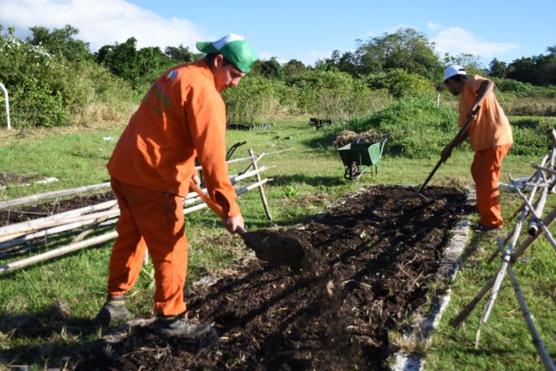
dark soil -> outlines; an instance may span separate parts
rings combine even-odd
[[[80,196],[69,199],[51,201],[31,206],[20,207],[12,209],[4,209],[0,210],[0,226],[26,221],[59,213],[66,211],[99,203],[115,199],[115,195],[111,192],[107,192],[101,193]]]
[[[73,349],[69,367],[80,369],[112,369],[116,370],[167,369],[309,370],[377,370],[388,369],[388,358],[398,349],[390,342],[389,331],[398,331],[412,312],[426,301],[426,294],[435,280],[441,256],[449,238],[450,231],[458,219],[467,212],[464,194],[454,189],[430,188],[426,191],[431,200],[425,200],[406,188],[378,186],[337,202],[328,213],[303,224],[303,229],[289,230],[310,243],[314,251],[309,267],[301,271],[284,266],[273,267],[256,260],[250,260],[235,273],[225,276],[210,286],[193,290],[186,295],[191,318],[213,324],[220,338],[213,346],[193,345],[179,339],[162,338],[153,334],[149,327],[135,327],[127,338],[117,344],[107,344],[100,340],[79,349]]]

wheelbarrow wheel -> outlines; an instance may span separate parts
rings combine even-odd
[[[356,161],[352,161],[349,167],[349,175],[351,180],[356,180],[361,174],[358,163]]]

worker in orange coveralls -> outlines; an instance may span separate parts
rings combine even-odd
[[[188,261],[187,241],[184,231],[183,197],[188,193],[190,183],[196,176],[194,166],[196,156],[203,165],[203,175],[210,199],[221,207],[224,226],[232,235],[244,229],[244,223],[228,173],[225,155],[226,112],[221,93],[228,88],[236,86],[250,69],[256,57],[248,41],[239,35],[230,34],[214,42],[197,42],[197,49],[207,54],[203,59],[171,68],[158,78],[147,93],[118,141],[108,165],[113,190],[117,197],[121,214],[117,225],[118,237],[113,247],[109,264],[108,299],[96,317],[97,324],[110,325],[130,319],[132,314],[125,307],[125,293],[135,284],[141,269],[147,247],[155,269],[155,310],[157,317],[153,329],[160,334],[198,339],[214,331],[208,324],[192,324],[186,317],[187,308],[184,301],[184,290]]]
[[[503,221],[499,199],[499,185],[501,165],[513,142],[512,131],[508,120],[493,91],[495,85],[492,81],[476,75],[472,77],[467,76],[465,69],[460,66],[453,65],[446,68],[444,72],[444,82],[449,91],[454,95],[459,96],[459,123],[461,127],[468,118],[472,120],[465,135],[456,138],[443,149],[441,156],[445,161],[451,154],[451,150],[462,142],[468,137],[475,154],[471,167],[471,171],[476,187],[476,201],[480,219],[478,227],[479,231],[485,231],[497,229],[503,225]]]

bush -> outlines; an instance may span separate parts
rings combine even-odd
[[[280,99],[280,91],[284,88],[282,83],[257,76],[246,76],[237,87],[225,90],[224,97],[227,108],[227,113],[228,123],[234,124],[251,125],[257,125],[270,118],[277,112]]]
[[[386,147],[387,153],[412,158],[429,158],[437,156],[441,150],[454,136],[457,131],[457,113],[447,108],[441,107],[437,108],[433,100],[421,97],[422,98],[409,98],[403,99],[389,107],[374,114],[369,117],[353,120],[347,123],[344,128],[358,132],[362,132],[373,129],[385,135],[390,135],[389,143]]]
[[[514,143],[510,152],[513,155],[530,155],[541,156],[546,155],[551,147],[550,134],[552,129],[556,128],[556,118],[530,117],[511,117],[510,121],[513,131]]]
[[[11,116],[14,128],[37,126],[48,127],[87,123],[90,118],[100,118],[93,113],[96,108],[104,109],[112,105],[120,110],[123,102],[130,102],[130,98],[134,98],[128,85],[113,77],[107,70],[88,59],[82,61],[68,62],[62,54],[54,55],[50,54],[43,47],[18,40],[12,28],[5,34],[0,35],[0,81],[4,83],[10,94]],[[114,112],[108,116],[114,119]],[[2,114],[1,121],[5,120]]]
[[[390,98],[382,91],[373,91],[367,87],[364,81],[353,77],[347,73],[335,71],[311,70],[304,74],[291,79],[287,80],[288,85],[296,88],[298,93],[297,108],[299,113],[306,113],[321,118],[336,120],[346,120],[361,115],[368,114],[382,108],[390,103]]]
[[[390,94],[396,98],[428,96],[433,96],[435,92],[435,85],[429,80],[420,75],[408,73],[403,70],[397,69],[384,73],[384,72],[367,75],[366,80],[369,87],[375,89],[384,89],[388,90]]]

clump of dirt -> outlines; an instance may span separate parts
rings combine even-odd
[[[21,183],[29,182],[40,178],[40,176],[35,176],[37,175],[31,176],[22,175],[11,173],[1,173],[0,171],[0,187],[4,187],[8,185],[8,184]]]
[[[107,192],[80,196],[69,199],[57,200],[43,203],[31,206],[21,207],[10,209],[4,209],[0,210],[0,225],[6,225],[30,220],[51,215],[58,213],[107,201],[115,199],[115,195],[111,191]]]
[[[211,286],[197,287],[186,294],[190,316],[213,325],[220,337],[219,342],[211,347],[188,344],[182,340],[157,337],[147,328],[136,328],[124,341],[108,345],[99,341],[71,352],[71,367],[127,370],[146,369],[364,369],[379,370],[388,369],[387,359],[396,350],[387,333],[398,330],[408,315],[425,302],[426,293],[435,279],[441,257],[452,228],[461,216],[469,212],[465,205],[465,195],[459,190],[431,187],[424,191],[429,200],[418,197],[409,189],[393,186],[377,186],[341,200],[325,214],[288,231],[309,242],[316,257],[306,269],[294,269],[284,266],[274,267],[252,259],[232,274],[225,276]]]
[[[332,144],[337,148],[341,147],[353,142],[364,143],[375,143],[384,139],[384,135],[373,129],[369,129],[368,131],[360,133],[348,130],[344,130],[337,135]]]

